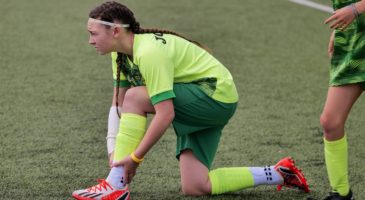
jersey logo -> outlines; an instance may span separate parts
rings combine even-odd
[[[163,44],[164,44],[168,43],[166,41],[163,37],[163,33],[154,33],[155,37],[156,40],[158,40],[156,41],[161,40]]]

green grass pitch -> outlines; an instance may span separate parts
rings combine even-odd
[[[277,193],[274,187],[264,186],[212,197],[201,197],[193,199],[218,199],[273,200],[319,198],[330,190],[324,163],[322,135],[319,118],[326,96],[329,61],[326,54],[330,30],[323,22],[329,14],[298,5],[285,0],[229,0],[225,1],[211,0],[168,0],[127,0],[123,0],[135,13],[142,26],[171,29],[210,47],[217,58],[229,68],[233,75],[240,95],[238,110],[224,131],[213,168],[235,166],[261,166],[275,163],[282,157],[289,155],[294,157],[308,179],[312,192],[308,195],[289,188]],[[0,4],[0,100],[0,199],[71,199],[71,191],[96,184],[96,178],[105,178],[109,170],[105,140],[108,114],[112,95],[112,76],[109,56],[98,56],[93,48],[89,45],[86,24],[89,10],[102,1],[42,0],[18,0],[8,1],[2,0]],[[179,176],[178,163],[174,157],[175,141],[173,130],[169,130],[147,156],[131,186],[132,199],[192,199],[181,195],[179,187]],[[365,195],[362,191],[365,178],[364,134],[365,126],[365,102],[363,97],[355,105],[346,125],[349,143],[349,176],[357,199],[365,199]],[[323,4],[328,1],[317,0]]]

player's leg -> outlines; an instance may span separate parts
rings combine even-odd
[[[183,125],[183,120],[178,123],[174,123],[174,127],[177,134],[177,156],[180,160],[181,182],[182,190],[185,195],[191,195],[195,196],[213,194],[220,194],[260,185],[282,185],[290,187],[296,187],[305,191],[309,191],[306,181],[301,171],[296,168],[292,159],[286,158],[279,161],[276,165],[261,167],[243,167],[221,168],[209,171],[215,156],[218,146],[222,130],[224,125],[207,128],[201,127],[201,130],[197,130],[199,127],[187,123]],[[223,111],[220,115],[224,115]],[[180,112],[177,112],[179,117]]]
[[[182,152],[180,156],[180,163],[181,183],[182,191],[184,195],[196,196],[216,194],[220,194],[228,192],[240,190],[246,188],[255,186],[254,178],[249,168],[245,167],[227,168],[222,168],[214,170],[210,172],[207,166],[205,165],[196,157],[191,149],[187,149]],[[276,173],[279,183],[281,183],[282,179],[278,173]]]
[[[179,165],[180,163],[181,184],[181,188],[184,195],[190,195],[197,196],[209,194],[211,193],[211,184],[208,176],[209,170],[205,165],[196,158],[192,150],[188,149],[182,152],[180,156],[180,160]]]
[[[180,160],[181,181],[183,194],[191,195],[219,194],[264,184],[270,184],[274,185],[281,184],[291,187],[298,187],[308,192],[308,187],[303,175],[295,166],[293,161],[287,158],[280,161],[276,166],[258,167],[249,167],[223,168],[209,171],[213,162],[220,138],[222,130],[232,116],[236,108],[237,104],[233,103],[227,104],[216,101],[206,95],[195,85],[175,85],[174,90],[176,97],[174,100],[175,112],[175,118],[173,123],[177,137],[177,144],[176,155]]]
[[[358,84],[350,84],[352,85],[347,85],[335,87],[330,87],[328,91],[327,98],[320,120],[324,135],[325,157],[328,175],[331,187],[332,187],[333,191],[338,193],[342,196],[349,194],[348,169],[348,163],[347,140],[344,131],[345,122],[354,103],[359,97],[363,90]]]
[[[326,100],[323,111],[321,115],[320,121],[322,126],[325,138],[329,141],[334,141],[343,138],[344,134],[344,125],[350,111],[354,103],[358,98],[361,94],[363,90],[358,84],[347,85],[334,87],[329,87]]]
[[[183,194],[194,196],[223,194],[224,193],[231,192],[261,185],[281,185],[298,188],[307,192],[309,191],[306,181],[301,171],[296,168],[293,160],[289,158],[285,158],[279,161],[275,166],[257,167],[241,167],[221,168],[209,171],[208,167],[201,162],[194,154],[192,150],[188,149],[182,152],[180,156],[180,162],[181,184]]]
[[[114,157],[113,161],[118,161],[131,154],[142,140],[145,133],[146,125],[146,113],[154,113],[154,108],[151,103],[147,91],[145,87],[133,87],[128,90],[124,98],[123,106],[122,108],[123,112],[121,116],[119,132],[117,136]],[[77,199],[99,199],[112,197],[116,199],[119,197],[125,197],[125,199],[129,199],[129,193],[128,189],[125,185],[124,171],[123,167],[113,167],[110,172],[106,180],[100,180],[99,184],[90,188],[73,192],[73,197]]]
[[[189,134],[185,137],[178,137],[178,142],[177,149],[184,149],[180,155],[180,164],[182,191],[186,195],[197,195],[220,194],[244,189],[261,185],[274,185],[291,187],[295,187],[307,192],[309,191],[304,175],[295,165],[293,160],[289,158],[285,158],[281,160],[275,165],[260,167],[240,167],[220,168],[210,171],[209,170],[212,164],[219,141],[221,128],[210,130]]]
[[[177,135],[177,140],[176,155],[179,160],[180,166],[182,191],[186,195],[191,195],[195,196],[212,194],[212,184],[209,175],[209,170],[212,164],[219,142],[222,130],[232,116],[236,108],[237,103],[227,104],[220,103],[207,96],[197,85],[189,84],[178,84],[174,86],[174,91],[177,97],[174,99],[175,113],[175,118],[173,123],[175,131]],[[238,184],[244,183],[245,178],[241,179]],[[245,179],[251,184],[252,178]],[[235,187],[235,183],[227,183]],[[236,170],[240,174],[242,170]]]

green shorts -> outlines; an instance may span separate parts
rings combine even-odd
[[[218,147],[222,130],[234,113],[238,103],[224,103],[214,100],[202,91],[198,85],[194,84],[175,84],[173,89],[176,96],[173,101],[175,112],[175,117],[173,121],[173,126],[177,135],[176,158],[179,159],[180,153],[184,150],[191,149],[196,157],[206,166],[210,169]]]
[[[362,88],[364,91],[365,89],[365,82],[362,82],[358,83]]]

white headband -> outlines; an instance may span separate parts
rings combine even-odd
[[[92,18],[89,18],[89,20],[96,22],[100,24],[101,24],[114,27],[128,28],[130,25],[128,24],[121,24],[113,23],[109,22],[96,19]]]

